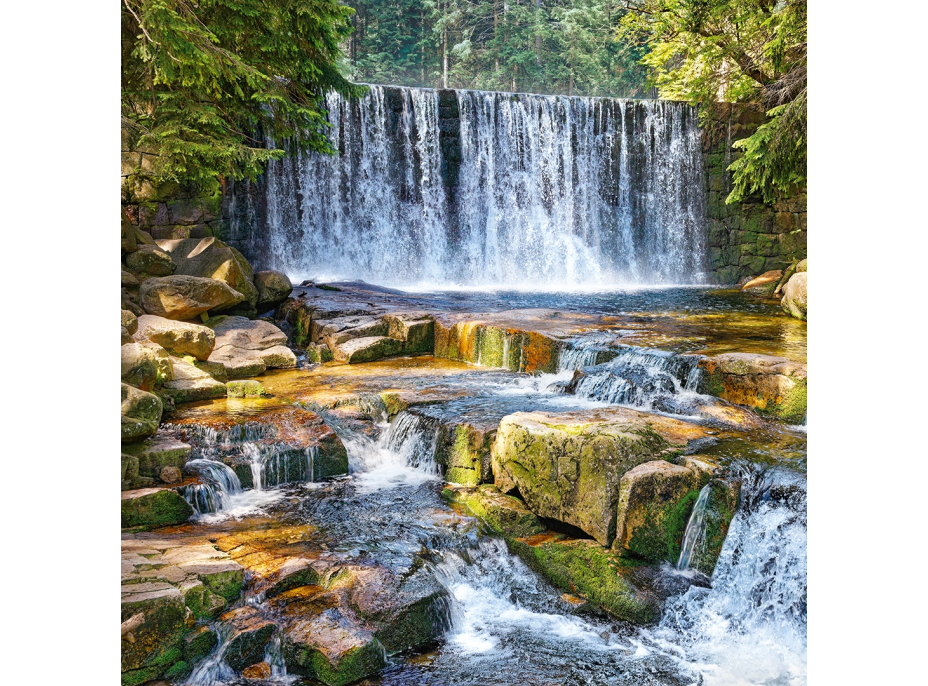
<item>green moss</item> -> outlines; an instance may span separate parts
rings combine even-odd
[[[178,681],[185,678],[190,674],[192,667],[188,662],[182,660],[174,664],[164,672],[163,677],[169,681]]]
[[[330,686],[341,686],[354,682],[378,672],[386,666],[385,648],[378,640],[374,639],[367,644],[347,651],[334,666],[319,649],[301,649],[287,661],[289,667],[292,663],[296,673],[317,679]]]
[[[374,634],[390,655],[431,643],[438,639],[445,627],[441,619],[442,614],[436,606],[447,602],[444,592],[436,592],[425,597],[406,608],[403,614],[389,622]]]
[[[522,501],[515,497],[502,494],[494,485],[483,485],[476,489],[469,490],[447,488],[443,490],[442,495],[447,501],[461,504],[476,517],[481,520],[495,532],[506,537],[523,537],[542,533],[545,529],[536,515],[529,510]]]
[[[389,419],[391,420],[400,412],[405,410],[408,408],[408,404],[396,393],[384,392],[380,394],[380,398],[384,405]]]
[[[175,490],[164,489],[143,496],[123,499],[121,503],[122,527],[134,527],[138,526],[155,527],[182,523],[194,514],[191,507]]]
[[[325,284],[316,284],[315,287],[322,290],[340,292],[343,290],[337,287]]]
[[[193,663],[209,654],[217,644],[218,638],[217,633],[208,627],[204,626],[193,630],[185,639],[183,649],[184,658],[188,663]]]
[[[204,584],[209,590],[227,600],[233,600],[237,598],[241,592],[244,581],[244,571],[240,568],[206,575],[202,575],[201,579]]]
[[[679,500],[665,504],[650,502],[646,504],[645,524],[637,526],[627,548],[633,553],[653,562],[665,561],[674,562],[678,559],[687,522],[700,492],[697,488],[689,491]]]
[[[155,667],[151,667],[125,672],[121,674],[121,686],[136,686],[155,679],[159,676],[159,669]]]
[[[477,486],[480,482],[480,473],[470,468],[458,467],[449,467],[446,471],[445,480],[451,483],[459,484],[465,486]]]
[[[560,590],[581,595],[617,618],[639,624],[650,623],[658,617],[658,609],[654,603],[642,598],[634,587],[623,577],[623,573],[636,564],[612,553],[591,541],[554,542],[533,546],[513,538],[509,543],[511,550]]]
[[[807,412],[807,380],[798,380],[794,387],[783,396],[782,402],[772,408],[774,414],[780,419],[791,424],[799,424],[805,419]]]

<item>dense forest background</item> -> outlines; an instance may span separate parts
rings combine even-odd
[[[352,81],[428,87],[442,87],[557,94],[626,97],[657,97],[657,89],[647,86],[647,70],[640,62],[646,50],[645,44],[623,39],[619,30],[626,11],[618,0],[342,0],[355,11],[343,70]]]

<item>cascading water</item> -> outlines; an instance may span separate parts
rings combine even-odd
[[[676,565],[677,569],[683,571],[689,569],[690,561],[696,548],[703,539],[705,526],[705,517],[708,509],[711,490],[711,484],[706,484],[700,491],[698,498],[694,506],[685,530],[681,551]]]
[[[243,493],[240,481],[234,471],[221,462],[207,459],[196,459],[186,462],[185,470],[199,475],[201,482],[197,484],[192,484],[184,487],[182,494],[193,509],[196,515],[201,515],[229,509],[232,504],[232,496]]]
[[[264,228],[236,225],[258,222],[253,192],[234,193],[233,234],[260,235],[252,256],[266,268],[281,269],[294,278],[357,279],[395,286],[503,286],[536,289],[602,288],[615,285],[701,282],[706,260],[706,193],[700,132],[695,109],[683,103],[372,86],[367,97],[350,102],[333,93],[327,96],[329,135],[338,156],[301,152],[269,164],[263,185]]]
[[[616,350],[617,354],[612,360],[595,366],[584,368],[570,385],[570,389],[575,395],[607,402],[651,409],[656,401],[696,390],[690,386],[699,357],[691,355],[680,355],[654,348],[623,347]]]

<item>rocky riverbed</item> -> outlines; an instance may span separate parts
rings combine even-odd
[[[385,683],[521,683],[515,664],[546,684],[560,671],[571,684],[583,664],[603,683],[691,683],[702,658],[737,677],[737,667],[705,654],[693,631],[670,621],[684,604],[695,617],[722,593],[753,593],[735,587],[753,525],[789,510],[793,528],[804,515],[805,323],[782,313],[777,300],[748,290],[662,289],[604,294],[406,293],[363,284],[291,284],[282,273],[254,271],[241,254],[215,238],[156,241],[131,226],[124,228],[122,339],[122,673],[127,686],[159,680],[203,685],[294,681],[338,685],[375,677]],[[804,662],[804,576],[789,593],[801,607],[801,625],[789,624],[789,670]],[[782,578],[748,581],[765,590]],[[487,671],[489,657],[506,668]]]

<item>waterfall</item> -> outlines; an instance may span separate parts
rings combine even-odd
[[[772,473],[746,474],[742,486],[742,504],[733,520],[712,578],[712,589],[694,587],[667,602],[660,625],[652,637],[684,648],[686,660],[698,672],[707,664],[713,664],[711,683],[805,684],[807,577],[806,547],[807,541],[805,479],[783,469]]]
[[[699,358],[693,355],[680,355],[658,349],[627,346],[615,349],[616,357],[608,362],[579,370],[567,389],[575,395],[605,402],[666,411],[677,411],[679,403],[673,402],[674,398],[686,392],[692,393],[688,385]]]
[[[182,490],[182,495],[192,507],[196,516],[230,509],[232,502],[232,496],[242,493],[242,487],[240,481],[234,471],[221,462],[207,459],[194,459],[186,463],[185,471],[196,473],[201,478],[201,483],[185,486]]]
[[[499,287],[557,290],[638,284],[691,283],[702,281],[706,257],[706,191],[701,137],[695,109],[686,103],[373,86],[363,99],[348,102],[335,93],[327,96],[329,135],[337,156],[302,151],[270,163],[257,192],[234,191],[233,235],[260,236],[251,256],[264,268],[281,269],[293,278],[360,279],[385,285]],[[263,199],[264,226],[241,226],[259,222],[256,195]]]
[[[694,550],[704,539],[705,525],[705,518],[708,508],[712,485],[708,483],[701,489],[686,527],[681,551],[676,566],[677,570],[688,570]]]

